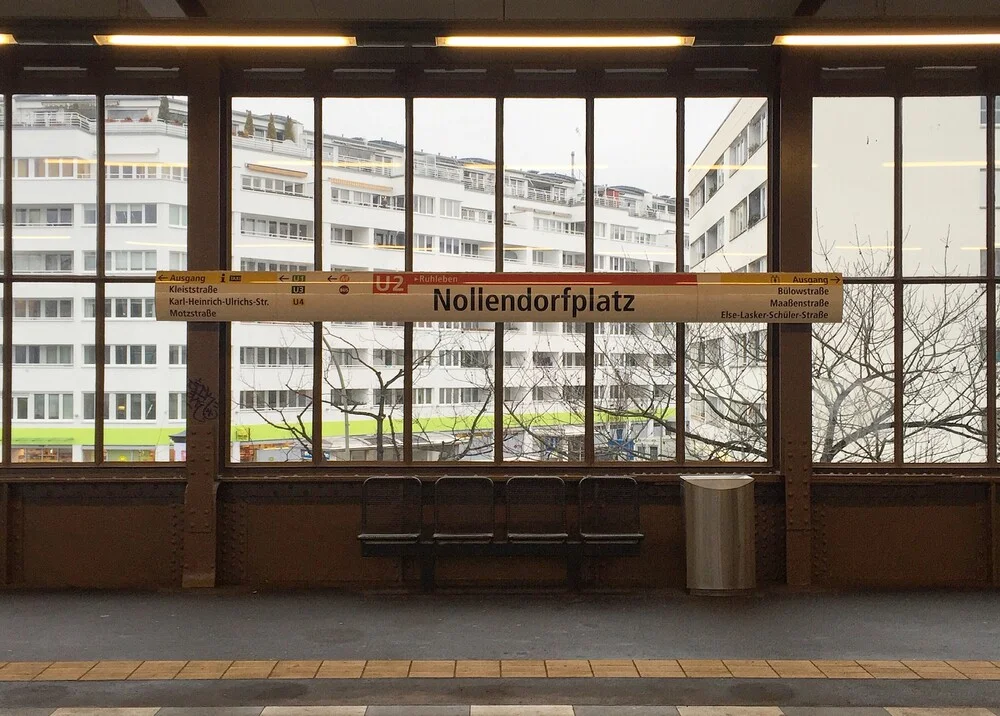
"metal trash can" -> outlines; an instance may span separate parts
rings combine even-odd
[[[722,595],[744,593],[755,588],[755,511],[753,478],[749,476],[717,475],[682,476],[686,530],[687,586],[692,594]]]

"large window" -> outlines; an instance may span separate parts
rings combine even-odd
[[[183,97],[138,95],[97,97],[88,95],[20,94],[12,105],[13,205],[8,216],[14,229],[7,245],[13,276],[5,275],[5,289],[11,296],[12,339],[4,360],[12,389],[10,458],[11,462],[110,462],[182,460],[184,452],[171,435],[183,440],[183,416],[175,408],[171,426],[167,426],[166,395],[184,390],[184,371],[168,371],[167,346],[182,352],[187,331],[183,324],[154,323],[153,271],[178,264],[169,257],[187,252],[185,232],[187,195],[187,103]],[[34,421],[58,422],[57,428],[38,425]],[[166,206],[174,208],[169,232]],[[95,394],[101,384],[106,392]]]
[[[583,270],[579,260],[586,254],[587,241],[585,235],[586,171],[584,131],[586,124],[585,102],[581,99],[526,98],[504,100],[504,231],[504,270],[511,271],[567,272]],[[505,460],[581,461],[585,458],[584,403],[576,398],[580,393],[565,388],[580,385],[580,375],[564,371],[556,359],[568,344],[574,351],[583,350],[583,336],[562,336],[560,323],[507,323],[504,335],[504,349],[519,349],[527,355],[524,363],[505,369],[503,456]]]
[[[414,230],[419,238],[412,251],[415,270],[493,271],[496,265],[495,132],[496,101],[490,99],[417,99],[414,103],[414,143],[422,149],[414,159],[414,188],[417,204],[414,217]],[[495,331],[492,323],[451,324],[442,322],[417,323],[414,330],[413,385],[423,401],[413,407],[414,458],[418,460],[493,460],[495,447],[494,430]],[[423,215],[419,207],[420,195],[437,196],[437,216]]]
[[[105,368],[103,418],[114,425],[105,436],[105,452],[120,461],[123,456],[142,456],[134,459],[179,460],[184,456],[183,413],[168,414],[168,396],[185,391],[186,373],[169,369],[168,346],[184,347],[187,326],[183,323],[156,321],[153,300],[153,271],[187,267],[177,257],[186,256],[187,246],[187,173],[186,99],[179,97],[148,96],[144,97],[108,97],[106,109],[106,247],[102,268],[112,279],[119,276],[139,281],[106,285],[104,356],[95,349],[92,358],[102,358]],[[97,255],[89,251],[83,256],[88,273]],[[123,106],[140,119],[130,122],[122,118]],[[153,437],[149,428],[153,424],[164,427]]]
[[[231,146],[233,166],[240,169],[232,174],[232,269],[251,271],[303,271],[315,268],[315,218],[313,208],[314,160],[312,143],[313,102],[309,99],[293,98],[233,98]],[[230,458],[235,462],[296,462],[310,459],[312,428],[312,381],[313,329],[310,324],[242,323],[232,324],[232,400],[229,406],[233,431]]]
[[[819,462],[905,463],[980,462],[986,458],[987,369],[987,308],[985,274],[986,209],[980,195],[981,174],[986,162],[986,137],[977,112],[984,104],[979,97],[907,97],[900,100],[877,98],[821,98],[814,100],[813,238],[814,268],[845,273],[844,322],[813,326],[813,458]],[[901,223],[893,219],[895,206],[901,207]]]
[[[412,103],[413,153],[405,146],[407,102],[392,98],[328,98],[321,101],[322,130],[313,127],[317,108],[311,98],[234,99],[232,162],[248,171],[233,177],[233,266],[246,270],[299,271],[320,267],[340,273],[354,271],[554,272],[675,273],[694,251],[687,213],[690,197],[678,197],[679,177],[687,177],[684,194],[701,192],[700,237],[718,257],[712,263],[699,256],[697,270],[763,271],[767,266],[767,101],[760,99],[687,100],[687,125],[677,127],[676,99],[598,99],[593,103],[594,191],[588,198],[587,104],[583,99],[533,97],[503,99],[416,98]],[[233,325],[233,462],[338,461],[570,461],[767,460],[766,328],[691,327],[686,336],[672,324],[509,322],[500,336],[493,322],[466,321],[402,323],[386,320],[295,325],[273,323]],[[687,382],[679,381],[677,354],[714,342],[719,351],[688,362]],[[728,406],[710,419],[689,410],[680,429],[683,404]],[[685,133],[687,172],[677,172],[677,133]],[[263,167],[281,168],[284,183],[253,179]],[[730,144],[741,138],[745,151],[736,170],[730,160]],[[502,189],[496,164],[498,122],[502,122]],[[311,191],[312,167],[322,164],[321,190]],[[740,214],[738,235],[726,234],[734,210]],[[594,351],[594,378],[588,385],[586,355]],[[587,433],[586,410],[595,411],[593,433]],[[678,226],[687,227],[684,245],[678,246]],[[282,137],[272,136],[274,127],[291,127]],[[321,413],[323,420],[319,438],[313,420]]]
[[[767,210],[767,128],[768,103],[764,98],[686,99],[685,110],[686,184],[692,216],[685,229],[689,248],[684,254],[689,270],[701,272],[759,272],[767,270],[768,239]],[[768,460],[767,355],[764,324],[688,324],[684,328],[685,457],[695,460],[756,462]]]
[[[671,99],[596,99],[595,104],[595,129],[594,264],[597,271],[666,273],[675,271],[677,262],[676,167],[676,101]],[[599,323],[594,326],[595,363],[594,398],[595,426],[593,439],[595,459],[619,461],[668,460],[676,456],[677,395],[676,386],[676,331],[673,323]],[[584,411],[583,324],[563,326],[565,349],[561,370],[567,372],[563,395]]]
[[[24,161],[14,162],[13,197],[12,268],[17,279],[11,283],[12,303],[12,336],[10,376],[12,393],[11,457],[12,462],[50,461],[54,450],[59,450],[59,461],[90,461],[97,436],[93,419],[81,415],[81,393],[95,389],[94,370],[83,366],[83,345],[95,343],[95,321],[83,318],[82,302],[94,298],[95,286],[82,277],[79,282],[57,283],[46,280],[54,277],[70,280],[84,272],[82,252],[96,248],[96,227],[82,225],[82,205],[97,203],[97,184],[92,169],[97,148],[98,116],[95,96],[16,95],[13,101],[12,154]],[[58,430],[32,423],[39,421],[58,421]]]

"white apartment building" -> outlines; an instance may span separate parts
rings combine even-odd
[[[15,96],[13,111],[14,272],[59,282],[14,284],[13,460],[18,461],[83,461],[92,459],[95,363],[93,286],[64,280],[96,271],[96,126],[93,97]],[[154,271],[187,268],[187,150],[186,101],[176,98],[121,96],[106,99],[106,274],[146,280],[107,285],[105,447],[108,461],[184,459],[186,334],[184,323],[156,322],[152,304]],[[271,271],[403,269],[405,234],[404,147],[389,140],[322,136],[323,177],[317,182],[312,168],[316,135],[293,116],[253,117],[235,109],[232,118],[232,269]],[[503,391],[493,389],[494,324],[426,324],[414,326],[414,454],[416,459],[492,459],[494,393],[505,405],[504,455],[510,459],[575,459],[583,455],[583,327],[573,323],[509,323],[505,333]],[[493,161],[419,152],[414,167],[414,269],[489,272],[495,268],[495,222],[503,220],[505,271],[584,271],[584,181],[578,176],[508,169],[503,180],[504,217],[495,217]],[[231,406],[233,461],[291,461],[309,459],[313,367],[312,326],[272,323],[233,324]],[[324,451],[333,460],[399,459],[402,447],[403,324],[338,321],[333,315],[323,331]],[[595,201],[595,268],[599,271],[674,271],[675,199],[631,186],[601,186]],[[607,356],[598,360],[598,404],[623,403],[637,386],[623,385],[619,375],[641,364],[663,378],[647,379],[644,391],[671,392],[674,364],[666,351],[657,357],[635,340],[655,327],[602,324],[597,331]],[[644,421],[601,418],[608,440],[597,452],[627,445],[627,459],[663,457],[662,431]],[[323,225],[314,226],[313,196],[322,195]],[[313,266],[314,242],[323,241],[323,267]]]

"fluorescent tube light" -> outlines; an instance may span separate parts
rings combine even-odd
[[[825,46],[829,47],[842,46],[846,47],[867,46],[939,46],[962,45],[989,45],[1000,44],[1000,33],[978,34],[893,34],[871,35],[861,34],[839,35],[777,35],[772,44],[788,46]]]
[[[608,36],[487,36],[449,36],[436,38],[436,45],[442,47],[507,48],[635,48],[674,47],[692,45],[695,38],[687,36],[660,36],[644,35]]]
[[[169,46],[174,47],[233,47],[256,48],[323,48],[356,46],[356,38],[351,36],[299,35],[155,35],[130,34],[119,34],[115,35],[94,35],[95,41],[101,45],[157,47]]]

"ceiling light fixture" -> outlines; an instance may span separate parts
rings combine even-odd
[[[445,36],[436,38],[436,45],[440,47],[493,48],[642,48],[673,47],[693,45],[695,37],[670,35],[666,36],[639,35],[615,36],[487,36]]]
[[[246,48],[317,48],[350,47],[356,45],[356,38],[352,36],[302,35],[162,35],[117,34],[113,35],[94,35],[95,41],[100,45],[157,47],[223,47]]]
[[[823,46],[827,47],[888,46],[941,46],[964,45],[989,45],[1000,44],[1000,33],[978,34],[960,34],[889,34],[869,35],[861,34],[839,35],[779,35],[774,38],[773,44],[787,46]]]
[[[12,34],[6,33],[0,33],[0,45],[17,44],[15,38]]]

